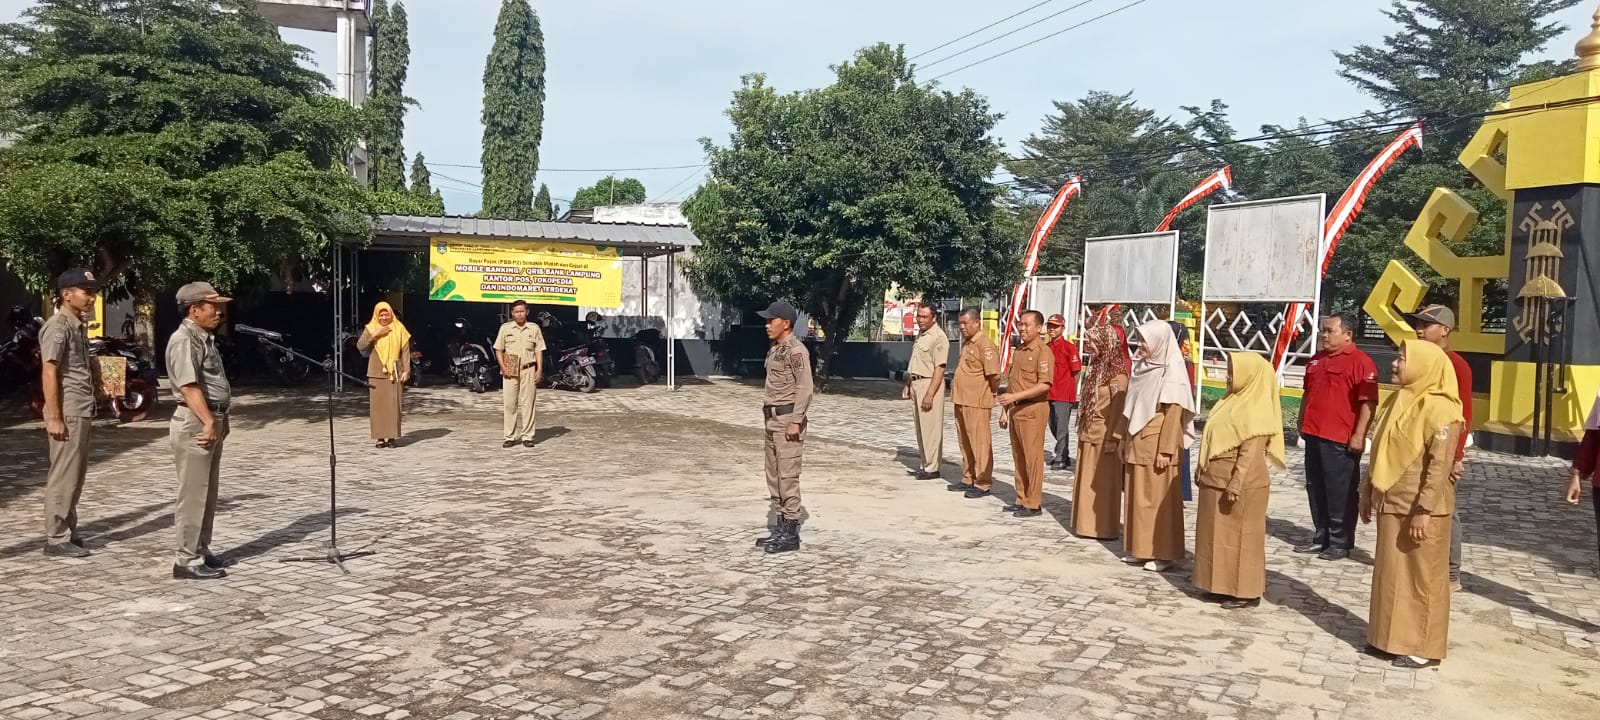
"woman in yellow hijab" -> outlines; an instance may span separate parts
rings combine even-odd
[[[372,437],[377,448],[394,448],[401,434],[402,392],[404,384],[409,380],[410,362],[410,335],[387,302],[379,302],[357,343],[358,349],[369,358],[367,376],[370,389],[369,418]]]
[[[1374,435],[1371,467],[1361,486],[1360,512],[1363,523],[1371,523],[1374,512],[1378,517],[1367,639],[1370,648],[1392,657],[1394,666],[1413,669],[1437,665],[1446,655],[1451,596],[1448,576],[1450,529],[1456,496],[1452,471],[1459,434],[1463,431],[1463,410],[1455,374],[1447,355],[1434,344],[1418,340],[1405,340],[1393,367],[1395,383],[1399,386],[1380,410]]]
[[[1265,537],[1270,481],[1268,461],[1281,469],[1285,467],[1283,424],[1278,385],[1273,367],[1265,358],[1253,352],[1235,352],[1228,357],[1228,393],[1212,408],[1201,437],[1196,482],[1198,489],[1195,560],[1191,581],[1211,599],[1220,600],[1224,609],[1240,609],[1257,606],[1265,585]]]

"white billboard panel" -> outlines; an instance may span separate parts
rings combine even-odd
[[[1110,303],[1168,305],[1176,298],[1178,231],[1092,238],[1085,240],[1082,302],[1087,305],[1098,305]]]
[[[1210,206],[1208,215],[1203,298],[1206,302],[1275,302],[1310,301],[1318,298],[1325,196],[1321,194]]]

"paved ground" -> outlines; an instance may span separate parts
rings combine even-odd
[[[764,557],[749,542],[764,513],[755,387],[719,381],[677,390],[624,388],[588,395],[542,393],[539,448],[500,450],[498,398],[430,388],[409,397],[408,446],[385,452],[368,447],[361,397],[336,402],[344,548],[377,550],[342,575],[332,566],[278,561],[319,551],[327,528],[325,405],[313,396],[243,395],[225,460],[217,548],[241,562],[223,583],[181,583],[169,580],[172,480],[163,422],[103,427],[81,512],[95,557],[53,562],[37,552],[44,441],[39,424],[12,417],[0,426],[0,718],[450,718],[650,718],[892,718],[897,720],[1091,718],[1590,718],[1600,704],[1600,653],[1580,638],[1600,623],[1592,513],[1559,505],[1560,466],[1473,454],[1465,487],[1467,587],[1453,610],[1451,657],[1440,670],[1401,671],[1361,654],[1371,559],[1331,564],[1288,553],[1308,527],[1297,455],[1274,483],[1266,604],[1237,614],[1193,599],[1185,574],[1153,574],[1117,563],[1118,547],[1069,537],[1066,473],[1047,486],[1046,516],[1020,521],[998,513],[1007,493],[975,502],[906,476],[910,412],[887,383],[850,385],[817,401],[804,479],[810,517],[802,553]]]

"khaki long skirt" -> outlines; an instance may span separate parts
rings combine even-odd
[[[386,378],[368,378],[370,389],[369,416],[371,435],[373,440],[398,439],[402,436],[401,426],[402,386],[399,382]]]
[[[1369,644],[1389,654],[1414,656],[1432,660],[1443,660],[1446,655],[1451,598],[1448,567],[1451,517],[1433,517],[1431,538],[1419,544],[1411,539],[1407,529],[1409,516],[1379,513],[1378,518],[1367,637]]]
[[[1265,537],[1269,487],[1243,491],[1236,502],[1227,502],[1225,490],[1199,485],[1196,531],[1195,558],[1192,579],[1195,586],[1203,591],[1240,599],[1254,599],[1262,596],[1265,582]]]
[[[1076,466],[1073,499],[1073,532],[1081,537],[1109,540],[1117,538],[1120,530],[1122,467],[1116,456],[1102,453],[1103,444],[1083,442],[1079,444],[1078,462]]]
[[[1124,545],[1126,552],[1135,559],[1181,561],[1185,553],[1181,481],[1179,461],[1175,461],[1163,472],[1159,473],[1150,465],[1125,465],[1126,487]]]

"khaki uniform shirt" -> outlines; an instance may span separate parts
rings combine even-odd
[[[1238,446],[1209,459],[1194,478],[1198,485],[1236,493],[1270,488],[1270,477],[1266,453],[1268,437],[1258,436],[1246,440]]]
[[[998,349],[986,334],[979,333],[975,338],[963,344],[958,360],[957,368],[952,383],[952,400],[955,405],[982,408],[993,408],[996,400],[989,378],[1000,375],[1001,370]]]
[[[186,385],[197,385],[209,405],[226,406],[231,402],[231,386],[225,374],[221,358],[213,335],[186,318],[169,340],[165,356],[168,376],[175,396],[180,405],[184,404],[181,388]]]
[[[56,362],[61,385],[61,408],[64,417],[94,417],[96,408],[95,382],[89,350],[86,324],[72,310],[63,307],[44,323],[38,336],[42,362]]]
[[[940,374],[938,368],[948,363],[949,340],[943,329],[936,325],[920,335],[915,341],[908,365],[907,373],[914,378],[933,378]]]
[[[1399,479],[1386,491],[1379,492],[1371,485],[1370,470],[1365,474],[1361,492],[1371,499],[1373,508],[1377,513],[1407,515],[1424,511],[1431,516],[1439,517],[1454,515],[1456,488],[1455,482],[1451,477],[1458,439],[1463,427],[1460,421],[1437,430],[1429,441],[1421,457],[1402,473]]]
[[[779,415],[773,419],[786,423],[806,423],[806,416],[813,393],[813,382],[808,350],[799,339],[791,335],[787,340],[773,343],[766,358],[765,364],[766,376],[763,401],[764,406],[794,405],[793,411],[786,415]]]
[[[1142,428],[1133,432],[1123,419],[1118,429],[1120,446],[1122,450],[1124,462],[1129,464],[1154,466],[1159,455],[1167,455],[1175,460],[1183,452],[1187,429],[1184,423],[1189,412],[1177,405],[1168,403],[1159,405],[1157,414]]]
[[[546,347],[541,328],[537,323],[530,320],[519,327],[514,321],[505,322],[499,329],[493,349],[518,358],[519,367],[535,362],[542,363],[544,351]]]
[[[1054,374],[1054,355],[1042,337],[1021,346],[1014,354],[1008,374],[1007,392],[1013,394],[1024,392],[1042,384],[1047,386],[1053,384]],[[1033,404],[1047,402],[1047,395],[1042,395],[1031,400],[1016,404],[1017,408],[1029,407]]]

